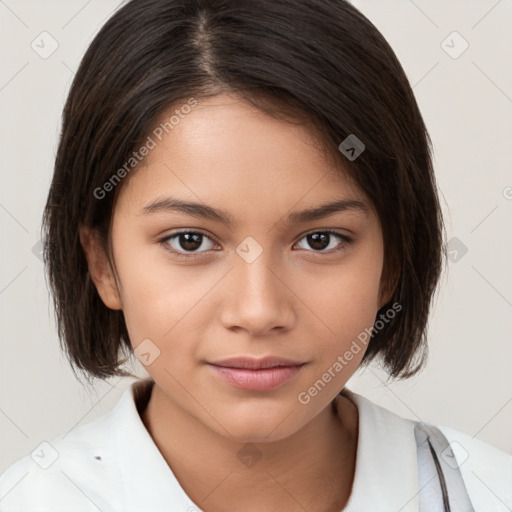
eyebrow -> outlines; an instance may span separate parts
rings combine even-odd
[[[212,220],[227,225],[233,225],[235,222],[233,216],[225,210],[215,208],[205,204],[180,200],[176,198],[167,197],[162,199],[158,199],[150,203],[143,208],[141,213],[145,215],[149,214],[165,212],[174,212],[183,213],[197,218]],[[300,211],[292,212],[287,216],[287,223],[304,223],[325,218],[334,214],[346,211],[358,211],[368,216],[370,208],[362,201],[350,199],[339,199],[317,206]]]

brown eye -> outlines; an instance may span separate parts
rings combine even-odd
[[[161,240],[160,243],[170,252],[177,255],[186,257],[191,256],[195,256],[195,253],[200,253],[205,252],[213,247],[209,247],[206,243],[206,250],[197,250],[205,245],[204,241],[209,241],[214,246],[213,241],[208,236],[201,232],[193,231],[182,231],[170,235]]]
[[[306,240],[310,248],[314,249],[314,252],[334,252],[338,250],[342,250],[353,241],[352,239],[338,232],[326,230],[328,231],[317,231],[305,235],[302,240]]]

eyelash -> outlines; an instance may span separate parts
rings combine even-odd
[[[192,253],[183,253],[169,248],[168,241],[173,239],[183,234],[198,234],[203,236],[214,242],[206,233],[200,230],[183,230],[171,234],[158,241],[166,251],[180,258],[191,260],[203,257],[203,253],[208,251],[203,251]],[[353,239],[336,231],[327,229],[325,230],[318,230],[309,232],[303,235],[300,240],[312,234],[319,233],[333,235],[341,241],[341,245],[335,249],[331,249],[330,251],[309,251],[320,255],[324,254],[332,254],[345,250],[353,241]]]

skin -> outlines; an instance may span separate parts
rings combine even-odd
[[[308,390],[366,328],[372,328],[378,309],[390,299],[382,294],[383,243],[379,219],[361,191],[334,167],[307,126],[293,126],[268,116],[234,96],[225,94],[201,101],[152,150],[141,167],[123,182],[114,211],[111,235],[114,266],[90,229],[82,228],[81,237],[94,284],[107,307],[123,310],[134,350],[146,338],[161,352],[146,369],[156,383],[142,420],[185,491],[198,506],[209,512],[237,510],[340,511],[350,496],[355,467],[358,426],[357,407],[343,395],[337,396],[358,366],[365,352],[364,347],[307,405],[298,400],[299,393]],[[307,363],[292,379],[277,389],[262,392],[242,390],[222,381],[206,362],[237,356],[263,357],[271,354]],[[171,211],[142,214],[145,205],[168,196],[207,204],[227,211],[236,220],[232,226]],[[286,222],[286,215],[341,198],[357,199],[368,204],[368,212],[348,210],[301,224]],[[161,239],[181,230],[201,230],[207,234],[190,250],[179,236],[162,244]],[[253,237],[263,252],[250,264],[235,251],[247,237]],[[322,253],[306,235],[330,229],[354,239],[348,244],[330,234]],[[247,468],[236,455],[248,442],[256,446],[262,456],[256,464]],[[199,258],[180,258],[168,251],[169,247],[183,254],[198,254]],[[338,413],[330,406],[335,397]]]

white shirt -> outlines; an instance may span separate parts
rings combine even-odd
[[[149,379],[130,385],[113,409],[97,419],[74,429],[66,435],[56,438],[15,462],[0,477],[0,512],[121,512],[201,512],[200,504],[195,504],[184,491],[142,422],[137,406],[144,408],[153,382]],[[343,512],[417,512],[419,505],[419,485],[416,441],[414,435],[415,422],[401,417],[346,388],[341,393],[356,404],[359,414],[359,430],[355,472],[351,496]],[[512,510],[512,455],[453,429],[439,426],[453,447],[468,492],[476,512],[504,512]]]

